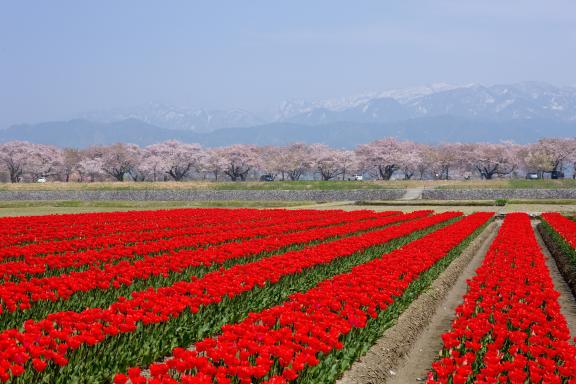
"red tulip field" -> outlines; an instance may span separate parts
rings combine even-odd
[[[498,235],[472,281],[463,303],[458,309],[451,330],[442,336],[444,344],[443,358],[434,364],[434,371],[428,383],[465,383],[470,381],[482,383],[509,382],[514,383],[559,383],[576,380],[576,347],[570,343],[570,333],[557,301],[558,294],[554,289],[543,255],[540,251],[527,214],[508,214]]]
[[[179,209],[171,210],[0,218],[0,383],[268,383],[335,383],[401,320],[401,315],[475,243],[486,242],[487,251],[464,289],[447,328],[436,339],[438,347],[425,369],[428,383],[576,383],[576,350],[566,314],[558,298],[575,301],[570,291],[557,292],[549,266],[555,260],[567,281],[576,270],[576,221],[554,212],[535,219],[523,213],[507,214],[502,220],[491,213],[475,213],[416,211],[410,213],[336,210]],[[537,224],[554,258],[548,261],[533,225]],[[483,237],[492,227],[494,236]]]

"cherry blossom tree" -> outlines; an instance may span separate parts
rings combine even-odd
[[[84,157],[79,164],[78,172],[80,176],[80,181],[84,181],[86,176],[90,182],[94,182],[103,175],[102,172],[102,165],[101,158]]]
[[[47,177],[57,175],[62,165],[63,160],[62,151],[55,147],[50,145],[36,144],[24,141],[11,141],[0,145],[0,162],[8,172],[11,183],[21,182],[26,175],[35,180],[40,177]]]
[[[339,163],[342,170],[342,180],[345,180],[347,174],[349,175],[358,172],[360,168],[358,160],[355,152],[350,150],[343,150],[338,152],[337,156],[337,160]]]
[[[403,153],[399,155],[398,162],[398,166],[404,175],[404,180],[410,180],[415,174],[419,173],[421,180],[425,171],[425,169],[430,165],[425,162],[425,154],[428,147],[426,145],[409,142],[404,142],[403,145],[404,149]]]
[[[517,155],[518,147],[511,143],[498,144],[484,143],[477,143],[468,146],[467,155],[468,161],[480,175],[484,179],[490,180],[495,176],[501,176],[511,174],[518,166]]]
[[[149,156],[153,156],[164,159],[163,163],[159,164],[172,179],[176,181],[181,181],[193,171],[198,169],[202,159],[205,155],[205,153],[199,144],[190,144],[184,143],[174,140],[170,140],[165,142],[148,146],[147,149]]]
[[[219,176],[223,173],[226,168],[227,164],[221,153],[221,149],[207,149],[204,156],[200,159],[199,169],[204,175],[209,174],[213,174],[215,182],[219,180]]]
[[[53,146],[14,141],[0,144],[0,168],[6,171],[11,182],[36,179],[40,177],[54,177],[68,182],[73,174],[78,174],[81,182],[87,178],[92,181],[110,178],[120,181],[129,176],[135,181],[150,180],[154,181],[172,179],[177,181],[193,177],[195,172],[201,173],[205,179],[211,173],[217,181],[221,174],[226,174],[232,180],[245,180],[249,177],[258,177],[259,173],[264,172],[283,179],[298,180],[307,173],[319,174],[321,180],[344,179],[351,173],[369,173],[378,178],[388,180],[399,170],[407,180],[429,174],[438,179],[447,179],[472,172],[485,179],[515,174],[518,169],[538,172],[541,176],[548,172],[561,171],[573,166],[576,176],[576,139],[544,138],[533,144],[521,145],[510,143],[493,144],[487,143],[453,143],[434,146],[387,138],[358,146],[355,151],[337,149],[321,144],[296,143],[285,146],[267,146],[239,145],[205,150],[199,144],[187,144],[172,140],[142,148],[136,145],[120,143],[108,146],[96,146],[83,150],[71,148],[59,149]]]
[[[411,142],[401,142],[394,138],[386,138],[381,140],[377,140],[370,143],[358,146],[356,150],[356,154],[361,165],[365,169],[370,171],[375,170],[378,177],[384,180],[389,180],[392,176],[400,167],[400,160],[407,149],[411,146]]]
[[[428,154],[432,168],[433,173],[435,178],[442,180],[448,180],[450,177],[450,170],[454,168],[462,167],[465,163],[462,149],[462,145],[458,143],[452,144],[444,144],[430,148]]]
[[[82,152],[75,148],[64,148],[62,152],[62,156],[63,156],[61,173],[65,182],[69,182],[73,174],[80,172],[80,163],[82,159]]]
[[[60,149],[52,145],[36,144],[29,144],[28,149],[29,156],[28,163],[28,171],[34,181],[42,177],[49,177],[58,175],[62,170],[64,158],[63,153]]]
[[[242,181],[246,180],[246,177],[251,170],[257,168],[261,165],[261,160],[256,146],[250,145],[238,144],[218,149],[218,153],[222,158],[225,164],[224,173],[233,181],[241,180]]]
[[[309,145],[302,143],[294,143],[280,149],[280,165],[283,173],[287,174],[289,179],[293,181],[299,180],[303,175],[312,170],[314,159],[312,153],[312,149]]]
[[[86,176],[91,183],[99,179],[106,177],[103,171],[103,159],[104,153],[103,147],[93,146],[88,148],[81,151],[81,155],[82,157],[78,165],[78,171],[81,181],[85,181]]]
[[[31,143],[22,141],[11,141],[0,145],[0,161],[8,172],[11,183],[15,183],[21,181],[24,172],[29,159],[29,153],[28,149]]]
[[[330,180],[339,176],[342,175],[343,171],[340,152],[323,144],[313,144],[311,147],[313,163],[313,166],[320,175],[322,180]]]
[[[536,143],[521,147],[518,151],[518,157],[521,163],[526,170],[538,173],[541,178],[545,173],[563,170],[565,164],[574,161],[573,159],[576,158],[576,139],[568,139],[549,138],[540,140]]]
[[[275,179],[278,174],[282,175],[281,176],[281,180],[285,180],[285,173],[283,165],[283,158],[285,154],[282,147],[267,146],[257,148],[258,155],[260,158],[260,167],[263,172],[270,175]]]
[[[147,146],[146,148],[142,149],[142,155],[140,164],[138,165],[138,169],[145,179],[155,182],[164,180],[168,177],[167,172],[167,164],[164,157],[162,157],[159,153],[149,150]]]
[[[141,160],[140,148],[133,144],[125,144],[120,143],[101,148],[101,162],[103,171],[118,181],[124,181],[124,177],[128,174],[136,181],[138,180],[138,171],[135,169]]]
[[[538,141],[534,146],[534,151],[540,152],[540,156],[548,158],[548,166],[545,172],[562,171],[566,162],[572,158],[576,152],[576,139],[551,138],[546,138]]]

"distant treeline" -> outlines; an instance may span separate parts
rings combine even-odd
[[[357,146],[354,150],[337,149],[321,144],[292,143],[285,146],[258,146],[241,144],[218,148],[204,148],[197,144],[188,144],[172,140],[144,147],[121,143],[105,146],[94,146],[86,149],[64,148],[21,141],[10,141],[0,145],[0,177],[6,182],[67,181],[94,181],[113,180],[154,181],[203,179],[240,181],[249,179],[282,180],[319,179],[323,180],[356,178],[358,174],[368,178],[388,180],[393,178],[412,179],[426,179],[523,177],[527,174],[533,177],[563,177],[565,172],[574,176],[576,164],[576,138],[544,138],[533,144],[521,145],[510,143],[453,143],[438,145],[428,145],[388,138]]]

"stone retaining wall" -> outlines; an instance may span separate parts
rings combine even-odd
[[[422,199],[429,200],[493,200],[501,198],[504,199],[576,199],[576,189],[425,189],[422,194]]]
[[[111,190],[93,191],[0,191],[0,201],[17,200],[85,200],[89,201],[106,200],[171,201],[216,201],[231,200],[252,201],[263,200],[320,201],[353,201],[396,200],[405,195],[406,190],[400,189],[348,190],[176,190],[131,190],[115,191]],[[499,198],[508,199],[576,199],[576,189],[430,189],[425,189],[422,193],[422,200],[494,200]]]
[[[0,191],[0,200],[85,200],[92,201],[97,200],[180,201],[192,201],[253,200],[280,200],[303,201],[347,201],[370,200],[393,200],[402,197],[405,191],[400,189],[358,190],[296,190],[292,191],[284,190],[232,190],[228,191],[218,190],[170,190],[165,190],[101,191]]]

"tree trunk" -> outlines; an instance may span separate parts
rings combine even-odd
[[[384,180],[390,180],[396,168],[395,165],[388,165],[384,166],[378,166],[378,170],[381,178]]]
[[[290,179],[290,180],[294,181],[298,181],[300,178],[303,172],[300,170],[292,170],[287,172]]]

